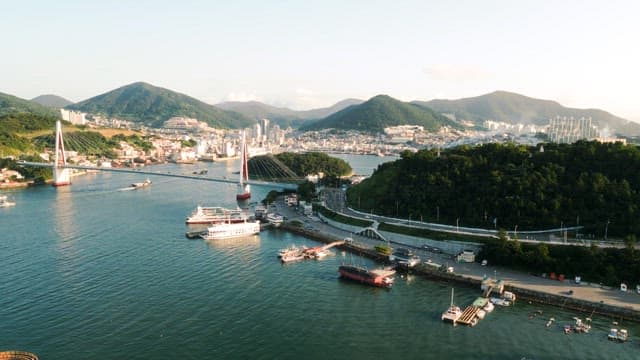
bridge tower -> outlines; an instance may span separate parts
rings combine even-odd
[[[63,167],[66,166],[66,159],[64,153],[64,147],[61,123],[60,119],[56,122],[55,149],[55,154],[53,172],[53,186],[57,187],[62,186],[70,185],[70,169]]]

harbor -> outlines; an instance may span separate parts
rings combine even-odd
[[[640,322],[640,295],[629,292],[624,293],[599,286],[591,286],[584,284],[573,284],[567,279],[563,285],[558,281],[515,272],[501,268],[495,270],[503,281],[502,285],[504,289],[517,295],[521,300],[542,304],[551,305],[586,313],[594,312],[599,315]],[[422,262],[412,269],[412,273],[436,280],[454,283],[472,287],[480,287],[488,272],[493,272],[491,268],[483,267],[479,264],[456,264],[454,272],[442,271],[441,264]],[[348,232],[336,230],[318,231],[311,231],[298,227],[285,224],[282,228],[324,242],[333,242],[341,236],[353,236]],[[353,242],[342,246],[347,250],[366,256],[383,263],[388,262],[387,256],[379,254],[371,248]],[[328,229],[316,223],[317,228]],[[570,296],[568,288],[573,290]]]
[[[449,304],[451,287],[455,287],[455,302],[468,307],[481,295],[482,272],[476,280],[460,279],[463,266],[448,260],[455,272],[429,275],[426,263],[417,264],[411,271],[397,273],[391,290],[340,279],[339,266],[354,263],[374,270],[387,262],[357,236],[331,250],[335,254],[318,261],[307,260],[285,266],[275,257],[279,250],[292,246],[311,248],[346,238],[334,235],[311,217],[295,230],[288,230],[290,215],[280,228],[263,229],[258,236],[215,241],[187,240],[184,232],[198,229],[183,222],[199,202],[235,209],[235,186],[194,183],[183,188],[156,180],[149,191],[117,191],[121,186],[145,179],[133,174],[112,186],[109,174],[96,174],[75,180],[72,191],[57,191],[49,187],[10,194],[18,205],[5,212],[7,222],[24,231],[5,233],[6,250],[2,252],[2,299],[0,331],[4,334],[4,348],[28,350],[45,359],[85,359],[87,352],[103,354],[107,358],[167,358],[208,358],[214,355],[225,358],[246,358],[277,354],[281,359],[323,359],[328,347],[343,349],[336,358],[419,358],[427,354],[435,358],[476,359],[480,358],[579,359],[636,359],[640,325],[618,318],[619,326],[612,326],[613,316],[594,314],[590,333],[565,335],[562,328],[580,314],[568,308],[531,303],[518,293],[517,305],[497,308],[474,327],[442,323],[441,314]],[[606,339],[613,327],[629,331],[625,344]],[[498,278],[505,278],[505,290],[509,292],[510,274],[498,268]],[[252,198],[263,199],[268,191],[253,186]],[[209,173],[225,172],[224,164],[210,163]],[[206,191],[224,195],[202,201]],[[175,173],[179,165],[157,165]],[[447,266],[447,259],[432,257],[433,262]],[[110,230],[115,222],[121,230],[116,237]],[[539,310],[545,313],[529,319],[529,315]],[[493,278],[493,267],[482,268]],[[557,320],[550,326],[545,326],[551,316]],[[35,227],[30,219],[42,219]],[[386,341],[370,341],[378,335]],[[415,251],[423,260],[426,253]],[[556,285],[556,289],[565,291],[565,286]],[[139,223],[142,213],[146,225]]]

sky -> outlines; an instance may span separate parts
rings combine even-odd
[[[570,107],[602,109],[640,123],[638,95],[640,55],[640,1],[526,1],[461,0],[451,1],[410,0],[382,1],[275,1],[207,1],[187,0],[175,1],[95,0],[17,1],[0,0],[0,34],[0,91],[28,99],[43,94],[55,94],[77,102],[137,81],[143,81],[192,96],[208,103],[255,100],[298,110],[329,106],[345,98],[367,99],[382,93],[401,100],[459,99],[503,90],[537,98],[553,100]]]

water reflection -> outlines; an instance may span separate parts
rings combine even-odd
[[[210,247],[219,250],[234,250],[238,248],[249,249],[258,249],[260,246],[260,235],[254,235],[250,236],[238,238],[225,239],[213,240],[204,240]]]

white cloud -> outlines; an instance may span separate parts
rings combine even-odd
[[[479,66],[467,64],[433,64],[425,66],[424,72],[431,80],[456,81],[469,81],[484,80],[490,78],[491,74],[485,69]]]

